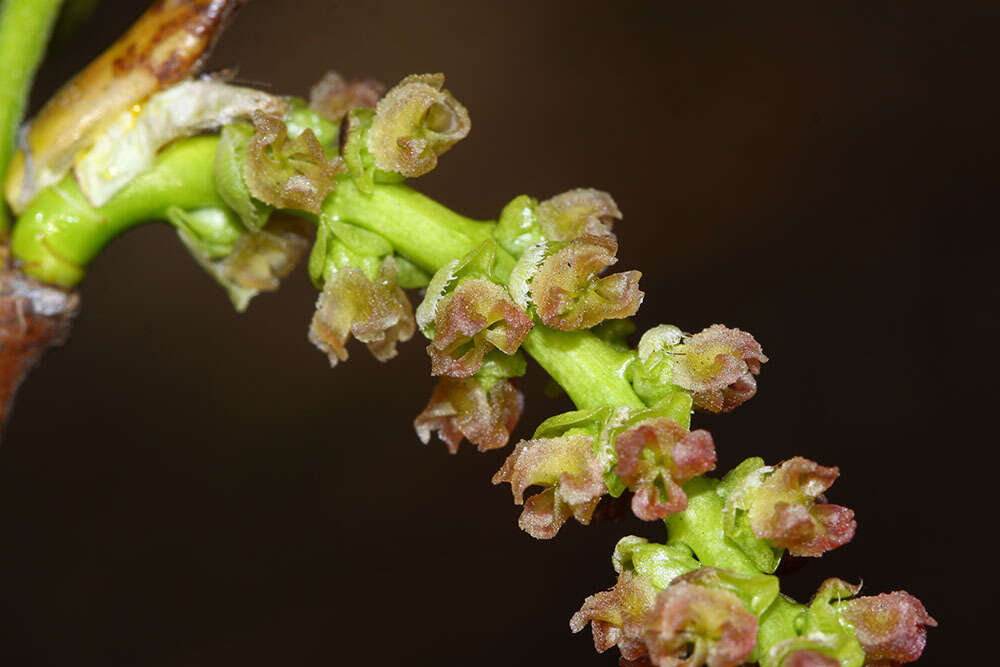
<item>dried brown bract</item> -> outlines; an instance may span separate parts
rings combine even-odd
[[[687,498],[680,485],[697,476],[715,468],[716,455],[711,435],[705,430],[690,432],[670,418],[656,418],[646,420],[625,430],[614,439],[614,447],[617,454],[616,473],[635,494],[632,499],[632,512],[645,521],[652,521],[683,510],[687,507]]]
[[[447,444],[450,453],[456,454],[463,438],[476,445],[480,452],[505,446],[522,413],[524,402],[523,395],[511,381],[499,379],[488,392],[476,378],[459,378],[443,377],[439,381],[427,406],[413,422],[418,435],[424,444],[429,442],[432,431],[436,431],[439,438]]]
[[[16,212],[22,210],[41,189],[62,179],[82,151],[86,150],[103,128],[121,112],[144,100],[152,94],[184,79],[198,70],[235,9],[247,0],[160,0],[152,5],[123,36],[59,90],[46,104],[30,124],[22,142],[28,153],[19,151],[12,160],[5,185],[7,198]]]
[[[396,284],[396,267],[392,257],[386,257],[382,262],[379,273],[374,281],[369,279],[361,269],[351,266],[339,269],[333,278],[327,281],[319,297],[309,333],[310,341],[327,354],[332,367],[349,357],[345,344],[351,335],[365,344],[379,361],[386,361],[396,356],[396,343],[410,340],[416,328],[411,305],[405,294]]]
[[[830,487],[840,474],[836,467],[825,467],[802,457],[795,457],[782,463],[760,485],[749,507],[749,520],[754,533],[759,538],[769,540],[775,547],[787,549],[792,555],[817,557],[850,541],[854,535],[856,524],[850,509],[836,505],[816,502],[818,497]]]
[[[530,295],[540,318],[547,326],[562,330],[571,330],[591,327],[605,320],[629,317],[636,313],[644,295],[637,287],[641,274],[638,270],[598,277],[603,270],[616,262],[617,242],[611,237],[586,235],[570,241],[546,259],[537,270],[529,286]]]
[[[385,92],[386,88],[381,82],[371,78],[346,80],[336,71],[330,70],[310,89],[309,106],[321,116],[333,122],[339,122],[354,108],[362,106],[374,107]]]
[[[612,230],[614,222],[622,219],[622,214],[610,194],[599,190],[587,188],[578,188],[555,196],[537,205],[537,219],[545,237],[552,241],[568,241],[585,235],[614,237]]]
[[[437,158],[469,133],[471,124],[468,112],[444,87],[444,74],[409,75],[390,90],[379,102],[367,137],[368,149],[374,157],[376,167],[384,171],[395,172],[408,177],[420,176],[434,169],[437,163]]]
[[[645,618],[654,605],[658,590],[648,579],[626,569],[620,574],[617,582],[613,588],[587,597],[582,606],[570,619],[570,628],[575,633],[580,632],[590,622],[595,648],[601,654],[616,644],[624,660],[636,660],[646,655],[646,646],[643,640]]]
[[[327,160],[322,148],[311,129],[307,129],[293,139],[289,139],[286,124],[279,119],[255,111],[252,115],[254,135],[247,148],[247,160],[244,177],[251,194],[256,198],[275,207],[298,209],[318,214],[323,201],[335,187],[335,176],[346,171],[341,159]]]
[[[897,591],[892,593],[861,597],[837,603],[836,608],[855,627],[855,633],[865,652],[865,665],[885,665],[915,662],[922,653],[926,644],[926,626],[934,627],[938,624],[927,612],[920,600],[904,591]]]
[[[504,288],[484,278],[474,278],[463,281],[451,294],[446,295],[435,304],[435,323],[433,339],[427,349],[431,357],[433,374],[467,378],[478,371],[487,352],[495,347],[508,355],[514,354],[533,326],[533,322],[522,309],[514,303]]]
[[[525,505],[518,523],[521,528],[537,539],[551,539],[571,515],[584,525],[588,524],[600,498],[606,490],[603,480],[603,464],[593,450],[593,437],[581,434],[521,441],[492,480],[494,484],[510,482],[515,503]],[[532,485],[545,487],[544,491],[524,500],[524,492]]]

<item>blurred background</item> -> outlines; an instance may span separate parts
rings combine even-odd
[[[465,2],[254,0],[219,43],[210,67],[236,69],[240,81],[300,95],[328,68],[393,83],[408,73],[444,71],[451,91],[471,110],[474,131],[416,186],[459,211],[486,220],[521,192],[544,198],[578,185],[609,190],[624,210],[619,267],[642,269],[646,299],[637,320],[640,330],[665,321],[694,332],[717,321],[752,331],[769,356],[756,398],[729,416],[695,418],[714,433],[723,472],[751,454],[775,461],[799,454],[842,468],[830,499],[856,509],[860,527],[853,543],[784,577],[783,587],[803,600],[828,576],[863,581],[868,594],[903,588],[921,598],[939,622],[921,665],[969,664],[993,609],[983,542],[991,535],[989,478],[996,430],[975,414],[996,404],[992,343],[998,330],[992,241],[998,156],[995,29],[996,3],[739,3],[479,1]],[[506,452],[447,454],[443,443],[420,446],[410,424],[430,395],[429,364],[420,339],[403,346],[401,357],[383,366],[355,343],[350,361],[333,370],[305,338],[316,295],[303,270],[238,316],[165,225],[149,225],[115,242],[95,263],[82,289],[83,307],[68,345],[50,353],[24,386],[0,451],[0,665],[183,667],[233,665],[616,665],[617,651],[597,657],[588,632],[571,636],[566,621],[587,595],[612,585],[611,550],[629,532],[662,540],[663,526],[627,519],[566,526],[553,542],[537,542],[518,530],[509,488],[489,485]],[[89,23],[51,54],[39,78],[33,108],[121,33],[146,3],[102,0]],[[570,404],[543,396],[543,377],[533,369],[518,437]]]

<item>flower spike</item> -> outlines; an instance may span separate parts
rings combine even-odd
[[[680,486],[695,476],[714,469],[716,457],[711,435],[705,430],[689,431],[670,418],[653,418],[641,422],[618,435],[613,442],[618,461],[615,472],[635,494],[631,500],[632,511],[639,518],[649,522],[686,509],[688,499]]]
[[[299,209],[318,214],[323,201],[335,186],[334,177],[346,170],[341,159],[327,160],[322,147],[311,129],[306,129],[293,139],[289,139],[287,126],[280,119],[255,112],[251,116],[254,128],[254,135],[247,149],[247,160],[245,170],[245,180],[251,194],[256,198],[268,204],[281,208]]]
[[[332,367],[347,359],[346,341],[350,335],[367,345],[372,354],[380,361],[386,361],[396,356],[396,344],[410,339],[416,330],[411,306],[405,294],[396,283],[396,268],[392,256],[383,259],[376,279],[371,281],[362,269],[352,266],[346,266],[338,270],[332,278],[326,282],[318,300],[309,333],[310,341],[327,354]]]
[[[584,525],[588,524],[600,498],[606,490],[603,480],[604,465],[594,451],[592,438],[584,434],[521,441],[493,478],[493,484],[510,483],[516,504],[524,506],[519,522],[520,528],[539,540],[552,538],[571,515]],[[547,487],[544,491],[524,500],[524,492],[532,485]]]
[[[617,243],[612,237],[585,235],[568,242],[545,259],[536,270],[529,286],[531,299],[542,322],[551,327],[562,330],[589,328],[605,320],[629,317],[636,313],[644,295],[637,287],[641,275],[640,271],[629,271],[598,278],[599,273],[616,262]]]
[[[444,87],[444,74],[409,75],[395,86],[379,101],[367,138],[368,149],[374,157],[374,165],[383,171],[395,172],[408,177],[418,177],[435,169],[438,157],[469,133],[471,124],[468,112]]]

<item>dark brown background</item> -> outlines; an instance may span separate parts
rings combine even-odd
[[[544,197],[577,185],[611,190],[623,209],[621,266],[642,268],[647,296],[638,324],[672,322],[692,331],[717,321],[754,331],[770,356],[757,398],[730,416],[699,420],[715,434],[723,471],[753,453],[777,460],[799,453],[843,469],[830,498],[857,509],[861,527],[855,542],[785,578],[786,589],[803,599],[827,576],[862,579],[870,593],[903,587],[922,598],[939,622],[922,665],[966,664],[984,645],[996,560],[982,543],[994,532],[995,431],[978,416],[994,410],[997,319],[992,245],[997,175],[996,4],[844,2],[786,5],[644,2],[356,2],[255,0],[218,46],[213,67],[238,67],[241,79],[300,94],[327,68],[394,81],[410,72],[445,71],[450,89],[471,109],[475,129],[419,187],[468,215],[487,218],[519,192]],[[537,542],[517,530],[509,490],[488,484],[505,455],[420,446],[409,425],[431,391],[427,360],[417,339],[384,368],[356,347],[350,362],[332,371],[304,337],[316,293],[300,270],[277,296],[262,296],[240,317],[164,226],[148,226],[111,245],[83,285],[84,308],[69,345],[52,353],[25,386],[0,453],[0,665],[136,665],[144,667],[352,664],[471,665],[614,665],[616,657],[594,655],[589,636],[570,636],[566,620],[586,595],[613,583],[609,554],[618,537],[633,532],[660,539],[663,528],[637,521],[566,527],[554,542]],[[92,22],[45,65],[35,104],[121,32],[141,10],[141,3],[103,0]],[[520,434],[568,404],[544,398],[536,372]]]

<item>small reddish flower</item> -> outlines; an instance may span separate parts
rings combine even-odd
[[[711,435],[705,430],[690,432],[668,417],[645,420],[627,429],[614,439],[614,448],[617,454],[616,473],[635,494],[632,499],[632,510],[637,517],[647,521],[661,519],[670,514],[682,511],[687,507],[687,498],[681,487],[687,480],[715,468],[716,455]]]
[[[487,352],[495,348],[509,355],[514,354],[534,324],[525,312],[513,302],[504,288],[484,278],[474,278],[462,282],[453,292],[442,297],[435,307],[436,316],[433,339],[427,349],[431,357],[433,374],[467,378],[478,371]]]
[[[777,667],[840,667],[840,661],[819,651],[813,650],[795,650],[783,658]]]
[[[310,107],[321,116],[333,122],[340,122],[350,110],[359,106],[374,107],[385,92],[385,85],[373,78],[346,80],[337,72],[330,69],[310,90]]]
[[[251,194],[256,198],[275,207],[299,209],[319,214],[322,202],[335,188],[334,176],[347,171],[341,159],[328,160],[320,144],[311,129],[307,129],[293,139],[289,139],[285,123],[277,118],[254,111],[251,115],[254,128],[254,135],[247,148],[247,160],[244,173],[245,180]]]
[[[561,193],[537,205],[537,220],[546,239],[553,241],[568,241],[585,235],[614,237],[612,227],[615,221],[622,219],[622,214],[610,194],[599,190],[587,188],[580,188]]]
[[[521,528],[537,539],[551,539],[571,515],[584,525],[588,524],[600,498],[607,491],[603,479],[604,465],[594,451],[592,437],[581,434],[521,441],[493,478],[493,484],[510,482],[515,504],[525,504],[519,522]],[[544,491],[524,500],[524,490],[533,485],[545,487]]]
[[[759,374],[761,364],[767,361],[760,345],[749,333],[715,324],[692,336],[685,337],[681,343],[671,348],[670,353],[674,359],[672,382],[677,385],[694,393],[695,407],[708,412],[728,412],[754,396],[756,392],[756,382],[753,376]]]
[[[418,435],[423,443],[428,443],[432,431],[437,431],[438,437],[447,444],[450,453],[456,454],[463,438],[476,445],[480,452],[505,446],[522,412],[524,403],[523,394],[508,380],[498,379],[488,393],[476,378],[459,378],[443,377],[438,383],[427,406],[413,422]]]
[[[411,178],[425,174],[436,167],[438,157],[469,133],[471,124],[468,112],[444,87],[444,74],[409,75],[390,90],[378,103],[373,121],[367,136],[368,149],[374,158],[375,166],[384,171],[395,172]]]
[[[835,607],[840,614],[853,624],[857,638],[865,651],[866,665],[907,663],[916,661],[923,652],[926,642],[926,626],[935,627],[936,623],[919,600],[905,591],[897,591],[892,593],[861,597],[837,603]]]
[[[338,269],[333,278],[327,281],[318,299],[309,334],[310,341],[328,355],[332,367],[348,358],[346,343],[350,335],[365,343],[378,360],[385,361],[396,356],[396,344],[411,339],[416,327],[411,306],[405,294],[396,283],[396,267],[391,255],[383,260],[379,273],[374,281],[370,280],[361,269],[351,266]]]
[[[769,540],[775,547],[787,549],[792,555],[817,557],[850,541],[854,535],[856,524],[851,509],[831,504],[816,503],[817,498],[833,484],[840,472],[836,467],[825,467],[802,457],[796,457],[784,462],[762,481],[751,502],[749,510],[750,525],[758,538]]]
[[[644,295],[637,287],[642,273],[635,270],[598,278],[599,273],[616,262],[617,242],[608,236],[585,235],[571,240],[543,261],[534,274],[529,287],[531,298],[543,323],[551,327],[562,330],[589,328],[607,319],[618,319],[632,316],[636,313]]]
[[[658,594],[654,607],[645,620],[644,640],[649,652],[650,662],[658,667],[695,667],[703,665],[710,667],[735,667],[746,662],[756,643],[757,618],[745,608],[739,597],[727,591],[705,587],[683,581],[674,583]]]
[[[636,660],[646,655],[646,647],[643,639],[644,619],[654,605],[658,590],[648,579],[627,569],[621,573],[617,582],[613,588],[587,597],[582,606],[570,619],[570,628],[575,633],[580,632],[590,622],[595,648],[601,654],[616,644],[624,660]]]

